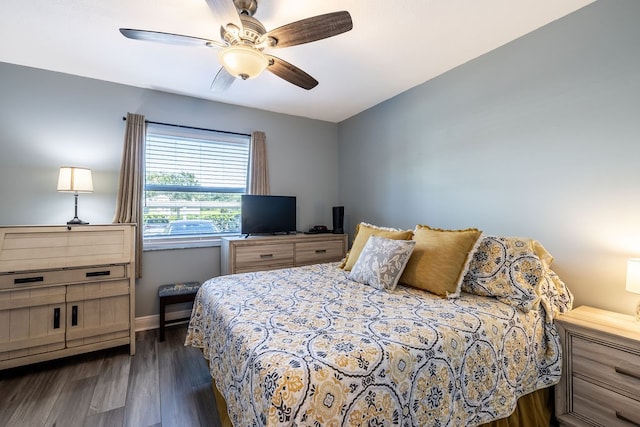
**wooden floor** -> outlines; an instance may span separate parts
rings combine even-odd
[[[76,426],[133,426],[137,427],[154,426],[220,426],[210,380],[205,362],[198,349],[183,346],[186,333],[186,324],[167,328],[165,341],[161,343],[157,341],[157,330],[144,331],[136,333],[136,356],[128,355],[128,346],[0,372],[0,426],[26,426],[30,427],[47,426],[69,427]]]

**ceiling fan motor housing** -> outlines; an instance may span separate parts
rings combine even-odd
[[[258,40],[263,34],[267,33],[265,27],[256,19],[250,16],[242,15],[240,16],[243,26],[243,30],[240,36],[243,41],[247,41],[254,45]]]
[[[257,4],[257,0],[233,0],[234,4],[240,15],[244,15],[253,16],[256,11],[258,6]]]
[[[221,37],[230,45],[235,45],[241,43],[251,45],[257,44],[261,36],[266,33],[265,27],[256,19],[250,16],[244,15],[240,15],[240,19],[242,23],[242,29],[238,29],[235,25],[231,24],[221,27]]]

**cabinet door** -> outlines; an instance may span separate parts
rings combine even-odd
[[[59,286],[50,288],[8,291],[0,293],[0,346],[0,360],[8,360],[65,348],[65,290],[66,286]]]
[[[67,321],[66,325],[67,347],[71,348],[83,345],[103,342],[116,339],[129,337],[130,328],[130,309],[129,280],[120,280],[74,285],[69,285],[67,291]]]
[[[30,271],[112,264],[125,264],[131,262],[132,250],[133,229],[131,225],[119,224],[83,227],[52,226],[16,227],[0,227],[0,272],[11,272]]]

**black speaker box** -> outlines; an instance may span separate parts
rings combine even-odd
[[[336,206],[332,208],[333,214],[333,234],[344,234],[344,206]]]

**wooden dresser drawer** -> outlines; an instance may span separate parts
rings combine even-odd
[[[56,270],[37,271],[33,272],[10,274],[0,274],[0,290],[5,289],[19,289],[28,286],[46,286],[51,285],[84,282],[102,281],[112,279],[121,279],[127,277],[127,271],[125,265],[111,265],[104,266]]]
[[[599,381],[637,396],[640,392],[640,356],[626,351],[576,336],[572,340],[572,359],[573,373]]]
[[[260,267],[265,267],[275,265],[289,265],[293,266],[294,262],[294,243],[281,243],[279,244],[271,244],[243,246],[236,249],[235,259],[236,265],[239,270],[249,268],[254,269],[260,269]]]
[[[295,262],[297,265],[318,263],[325,262],[338,261],[344,257],[344,245],[342,241],[335,240],[333,241],[325,241],[303,242],[296,243],[296,257]]]
[[[576,377],[573,377],[573,413],[597,423],[602,426],[613,427],[628,427],[634,425],[640,425],[640,401],[629,398],[602,387]]]

